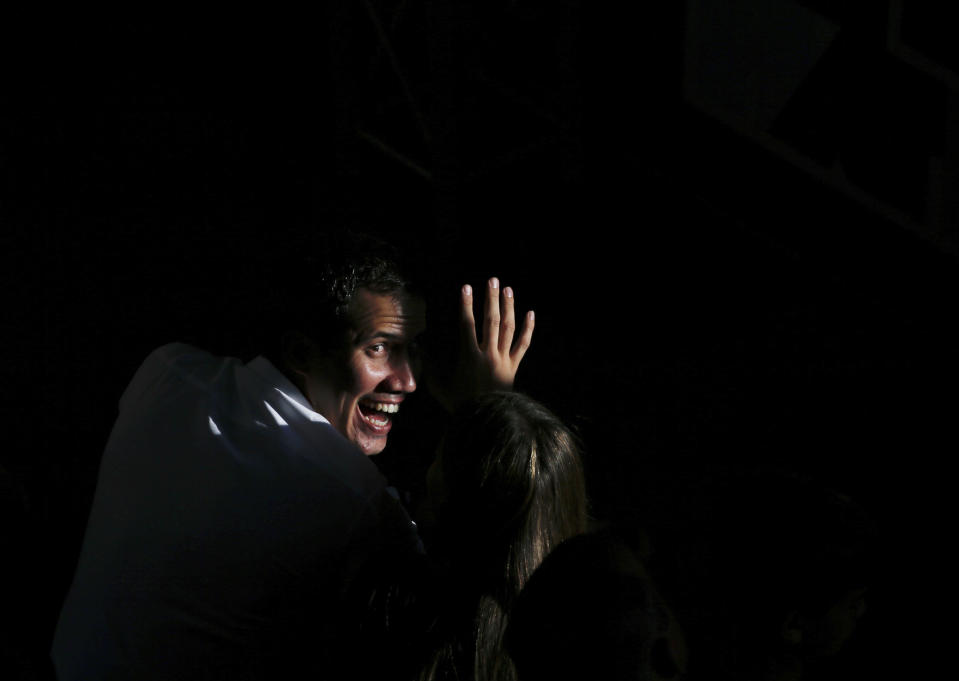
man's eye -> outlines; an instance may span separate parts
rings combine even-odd
[[[383,343],[377,343],[368,347],[367,351],[371,354],[376,355],[384,354],[386,351],[386,345]]]

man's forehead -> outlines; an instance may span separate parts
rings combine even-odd
[[[405,335],[415,336],[425,330],[426,322],[426,306],[423,299],[403,291],[381,294],[362,288],[356,291],[350,305],[351,324],[356,332],[363,334],[374,333],[380,329],[396,333],[401,332]]]

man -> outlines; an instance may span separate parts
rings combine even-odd
[[[387,247],[366,238],[353,241],[329,263],[305,265],[300,277],[309,283],[306,296],[285,311],[287,325],[274,361],[261,356],[248,363],[214,356],[184,344],[166,345],[148,356],[120,400],[120,413],[103,456],[96,493],[73,584],[63,607],[51,651],[59,679],[260,679],[290,674],[338,677],[346,662],[337,655],[350,633],[341,631],[343,597],[357,568],[372,556],[403,555],[418,548],[416,530],[367,456],[381,452],[404,399],[417,388],[417,339],[425,328],[425,305]],[[530,315],[516,341],[512,292],[489,281],[482,343],[477,340],[469,286],[461,292],[464,353],[457,388],[443,394],[451,401],[489,387],[509,387],[533,333]]]

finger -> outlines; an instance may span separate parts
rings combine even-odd
[[[514,310],[514,301],[513,290],[509,287],[504,287],[502,291],[502,314],[500,326],[500,333],[498,347],[500,353],[507,356],[510,354],[510,350],[516,326]]]
[[[535,315],[533,311],[529,311],[525,317],[523,327],[520,336],[512,350],[510,356],[514,366],[518,366],[523,357],[530,346],[535,324]]]
[[[473,308],[473,301],[472,288],[469,284],[462,286],[461,293],[461,329],[464,342],[474,349],[478,349],[478,346]]]
[[[500,327],[499,284],[498,278],[494,277],[489,280],[486,298],[484,327],[485,329],[481,348],[485,350],[497,350]]]

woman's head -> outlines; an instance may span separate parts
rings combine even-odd
[[[463,567],[505,576],[517,591],[550,550],[564,539],[586,531],[586,494],[578,443],[567,427],[546,407],[519,392],[493,392],[475,399],[456,412],[430,473],[429,488],[437,519],[437,548]]]
[[[655,681],[680,680],[685,674],[688,665],[685,635],[671,609],[650,578],[636,553],[623,538],[609,530],[573,537],[552,551],[531,578],[514,604],[504,642],[522,681],[563,678],[592,678]]]

